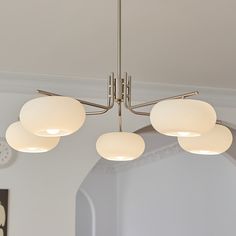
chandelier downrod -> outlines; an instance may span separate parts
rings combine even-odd
[[[116,84],[116,101],[122,101],[122,61],[122,27],[122,19],[121,21],[122,15],[122,7],[121,0],[117,0],[117,67]]]
[[[115,102],[117,103],[119,112],[118,111],[119,123],[119,130],[122,130],[122,123],[121,106],[124,102],[125,107],[131,112],[137,115],[148,116],[151,114],[145,111],[135,110],[145,107],[155,105],[155,104],[164,100],[187,98],[199,94],[199,91],[190,92],[178,95],[146,102],[138,104],[132,105],[131,90],[131,77],[128,73],[124,73],[124,78],[122,78],[122,0],[117,0],[117,69],[116,76],[113,72],[109,77],[108,83],[107,100],[107,104],[105,105],[95,103],[78,99],[77,100],[81,103],[88,106],[98,108],[94,111],[86,111],[86,115],[99,115],[103,114],[107,112],[113,108]],[[48,96],[64,96],[62,95],[42,90],[37,90],[40,94]]]

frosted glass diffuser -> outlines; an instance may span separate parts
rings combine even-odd
[[[96,146],[97,151],[99,155],[108,160],[117,161],[127,161],[136,159],[142,155],[145,149],[145,143],[143,139],[140,135],[134,133],[122,132],[110,132],[112,133],[108,133],[101,135],[97,141]]]
[[[169,100],[165,100],[158,103],[153,107],[150,114],[150,118],[152,126],[159,132],[166,135],[170,136],[189,137],[199,136],[202,134],[207,132],[215,126],[216,120],[216,113],[213,107],[209,104],[205,102],[197,100],[187,99],[173,99]]]
[[[202,135],[203,136],[189,138],[181,137],[177,138],[180,145],[185,151],[196,154],[209,155],[213,155],[220,154],[228,150],[232,143],[233,139],[231,131],[226,127],[222,125],[216,124],[214,128],[212,129],[207,133]]]
[[[60,138],[58,137],[41,137],[34,135],[23,128],[20,122],[15,122],[9,126],[6,132],[6,139],[9,145],[14,149],[21,152],[32,153],[40,153],[49,151],[56,147],[59,142]]]
[[[39,136],[50,137],[65,136],[73,133],[77,131],[83,124],[85,120],[85,110],[83,106],[80,102],[75,99],[69,97],[57,96],[50,96],[46,97],[42,97],[31,100],[24,104],[20,112],[20,120],[24,128],[30,132],[34,134]]]

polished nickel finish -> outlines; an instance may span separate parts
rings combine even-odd
[[[93,111],[88,111],[87,110],[86,115],[100,115],[105,113],[114,107],[114,99],[115,97],[114,92],[115,84],[114,86],[115,81],[114,77],[114,73],[112,73],[110,77],[109,77],[107,89],[108,90],[107,99],[107,105],[103,105],[87,101],[79,99],[76,99],[76,100],[85,105],[92,107],[98,108],[101,110]],[[42,90],[37,90],[37,92],[43,95],[50,96],[62,96],[62,95],[55,93],[50,92]]]
[[[121,111],[122,103],[124,103],[125,107],[131,112],[137,115],[149,116],[151,114],[148,112],[140,111],[136,111],[136,109],[142,108],[154,105],[161,101],[173,99],[184,99],[199,94],[199,92],[197,91],[190,92],[171,97],[163,98],[134,105],[132,105],[132,100],[131,93],[132,89],[131,82],[131,76],[128,76],[126,72],[125,77],[125,79],[121,79],[121,84],[120,82],[119,86],[121,89],[121,99],[117,99],[117,82],[115,78],[114,80],[114,73],[112,73],[112,74],[109,78],[108,84],[107,105],[104,105],[91,102],[79,99],[75,99],[77,100],[83,104],[87,106],[98,108],[101,110],[95,111],[90,111],[86,112],[86,115],[98,115],[103,114],[107,112],[113,108],[115,101],[118,105],[118,110],[119,110],[118,114],[120,121],[119,123],[121,123],[121,115],[122,117]],[[37,90],[40,94],[48,96],[62,96],[62,95],[55,93],[42,90]]]

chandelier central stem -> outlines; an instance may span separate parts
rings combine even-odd
[[[121,27],[122,23],[121,21],[122,15],[121,7],[122,8],[121,0],[117,0],[117,37],[117,68],[116,85],[116,100],[118,101],[122,101],[122,65],[121,61],[122,57],[122,42],[121,44],[122,38],[122,31]]]
[[[119,126],[119,132],[122,132],[122,108],[121,101],[118,101],[118,112]]]

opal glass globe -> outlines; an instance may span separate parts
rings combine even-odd
[[[20,122],[15,122],[9,126],[6,132],[6,139],[9,145],[14,149],[21,152],[32,153],[40,153],[49,151],[56,147],[59,142],[60,138],[61,137],[43,137],[37,136],[24,129]]]
[[[97,141],[96,146],[97,151],[101,157],[102,157],[108,160],[117,161],[127,161],[136,159],[142,155],[145,149],[145,143],[143,139],[140,135],[134,133],[122,132],[110,132],[112,133],[107,133],[100,136]]]
[[[202,135],[203,136],[187,138],[183,137],[178,137],[178,141],[180,145],[185,151],[196,154],[209,155],[215,155],[220,154],[228,150],[232,144],[233,138],[231,131],[226,127],[222,125],[216,124],[214,128],[207,133]]]
[[[80,102],[75,99],[69,97],[55,96],[50,96],[46,97],[42,97],[31,100],[24,104],[20,112],[20,120],[24,128],[30,132],[34,134],[39,136],[50,137],[65,136],[73,133],[77,131],[83,124],[85,120],[85,110],[83,106]]]
[[[213,107],[209,104],[205,102],[197,100],[187,99],[173,99],[169,100],[165,100],[158,103],[152,108],[150,116],[151,123],[154,128],[159,132],[165,135],[171,136],[186,137],[193,137],[198,136],[209,131],[215,126],[216,120],[216,113]]]

